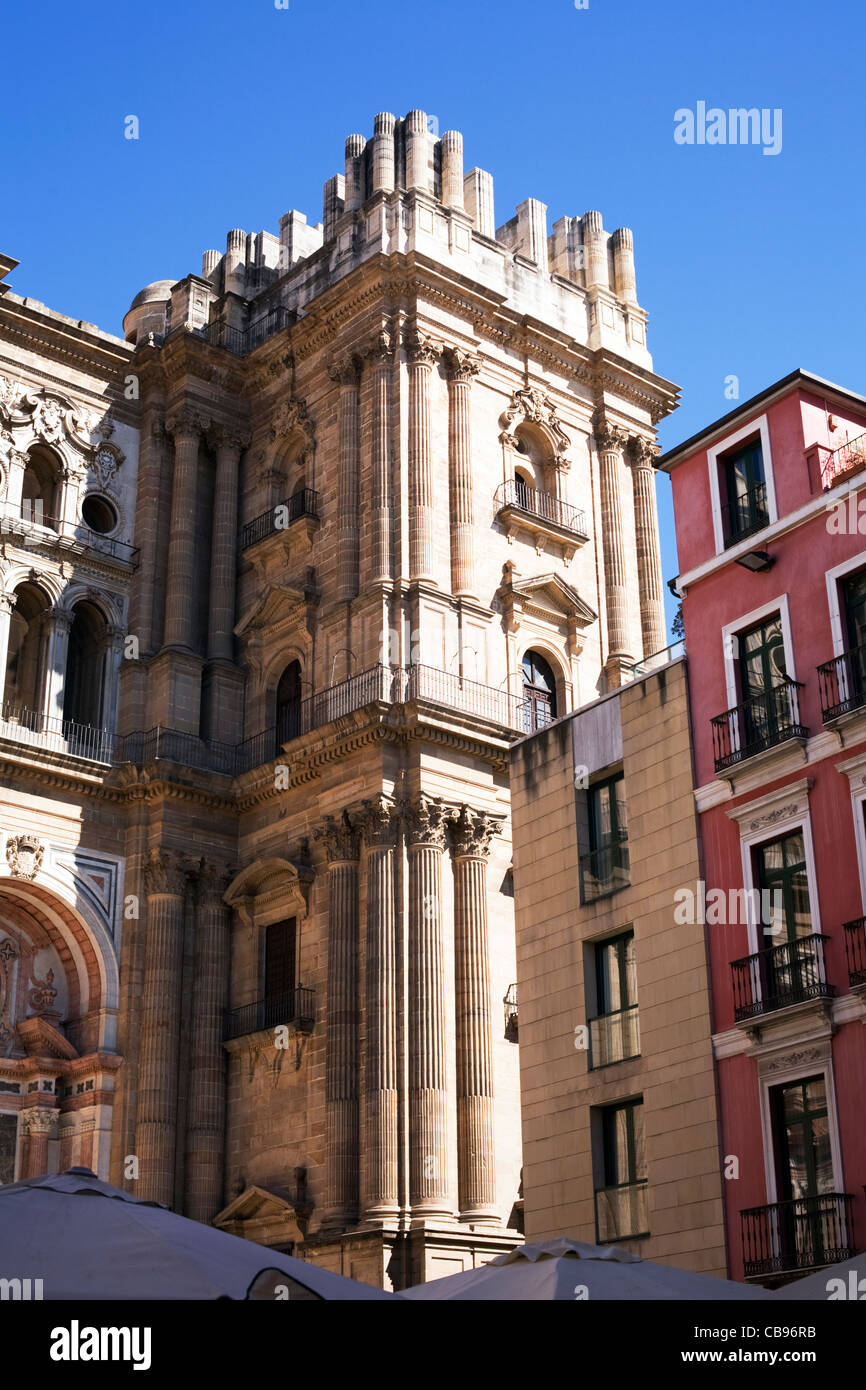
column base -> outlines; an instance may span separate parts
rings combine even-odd
[[[621,687],[632,678],[632,669],[635,663],[635,658],[627,653],[614,653],[609,656],[604,667],[608,691]]]
[[[456,1225],[433,1225],[402,1231],[395,1223],[377,1230],[355,1230],[335,1239],[323,1232],[314,1234],[294,1249],[295,1256],[337,1273],[392,1291],[478,1267],[522,1244],[524,1238],[514,1230],[472,1232]]]

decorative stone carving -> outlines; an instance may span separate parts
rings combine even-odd
[[[793,1051],[763,1064],[761,1070],[768,1073],[791,1070],[801,1066],[808,1065],[820,1061],[826,1057],[826,1052],[819,1047],[815,1047]]]
[[[442,350],[440,345],[414,328],[405,339],[405,347],[408,361],[413,365],[426,366],[432,366],[439,358]]]
[[[495,836],[500,833],[504,819],[463,805],[451,813],[451,832],[455,858],[474,857],[486,859],[489,854],[490,843]]]
[[[525,387],[514,391],[509,405],[500,418],[502,428],[501,441],[515,448],[517,443],[515,428],[518,423],[529,423],[539,426],[553,447],[557,465],[561,467],[567,466],[566,455],[571,442],[558,417],[556,408],[544,391],[536,387]]]
[[[199,436],[206,433],[212,423],[209,417],[187,404],[183,406],[165,421],[166,432],[176,437],[191,436]]]
[[[598,452],[613,452],[622,453],[626,447],[628,436],[623,428],[596,415],[593,426]]]
[[[338,817],[325,816],[323,826],[315,830],[314,838],[322,842],[330,864],[357,860],[359,851],[357,830],[344,809]]]
[[[167,895],[172,896],[182,896],[185,890],[188,874],[189,866],[182,856],[173,851],[163,850],[154,850],[144,866],[144,877],[147,896]]]
[[[386,361],[393,357],[394,345],[392,334],[389,329],[383,327],[375,336],[372,342],[364,349],[364,355],[373,360]]]
[[[351,352],[333,360],[328,369],[330,379],[342,385],[356,385],[359,381],[361,370],[361,358],[357,353]]]
[[[394,845],[396,837],[395,805],[385,796],[380,795],[363,802],[363,807],[355,818],[368,847],[390,847]]]
[[[31,987],[28,993],[28,1007],[36,1014],[43,1016],[52,1016],[60,1018],[54,1006],[59,991],[53,986],[54,974],[53,968],[49,968],[44,979],[31,975]]]
[[[448,810],[440,799],[422,795],[415,804],[407,806],[405,814],[410,845],[415,846],[426,845],[440,848],[444,848]]]
[[[630,436],[628,443],[628,456],[633,466],[640,468],[653,469],[655,459],[660,455],[660,448],[654,441],[638,436]]]
[[[35,879],[42,865],[44,854],[44,847],[36,836],[28,834],[8,838],[6,848],[6,857],[13,877],[29,880]]]
[[[281,436],[287,436],[297,432],[303,434],[311,445],[315,434],[313,421],[308,417],[305,400],[290,399],[282,402],[276,413],[272,422],[272,437],[276,439]]]
[[[801,811],[801,803],[795,802],[775,809],[749,822],[749,830],[758,830],[765,827],[774,825],[780,821],[791,818]]]
[[[480,359],[475,355],[457,347],[447,347],[444,351],[444,357],[449,378],[458,382],[470,383],[480,370]]]

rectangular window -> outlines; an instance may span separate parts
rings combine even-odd
[[[601,1242],[648,1234],[648,1214],[643,1102],[642,1098],[602,1108],[600,1112],[601,1142],[600,1169],[596,1174],[596,1215],[598,1239]]]
[[[265,946],[265,998],[271,999],[289,994],[295,989],[296,973],[297,920],[295,917],[269,925],[266,929]]]
[[[731,545],[768,525],[769,519],[766,483],[761,442],[757,438],[720,460],[723,529],[726,545]]]
[[[738,658],[736,670],[739,702],[735,730],[739,751],[745,756],[774,746],[801,733],[797,685],[788,676],[781,614],[775,613],[735,637]]]
[[[589,902],[629,885],[629,865],[626,805],[623,773],[614,776],[591,786],[588,793],[588,821],[589,853],[583,856],[581,861],[584,902]]]
[[[763,926],[764,935],[763,948],[753,960],[753,992],[758,995],[766,1012],[826,995],[826,983],[822,936],[815,934],[811,914],[804,834],[799,830],[755,848],[756,879],[761,892],[762,916],[769,919]]]
[[[590,1019],[590,1068],[596,1068],[637,1056],[640,1050],[637,1003],[636,967],[633,930],[595,944],[595,998],[596,1016]]]

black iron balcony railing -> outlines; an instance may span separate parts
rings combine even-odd
[[[141,765],[152,761],[165,760],[201,770],[218,772],[230,776],[234,776],[237,747],[214,740],[205,740],[195,735],[161,726],[155,726],[149,730],[131,732],[116,740],[114,763],[126,762]]]
[[[861,645],[848,650],[817,668],[819,683],[823,721],[827,723],[866,705],[866,645]]]
[[[540,521],[549,522],[572,534],[585,540],[588,536],[585,513],[581,510],[545,491],[535,488],[519,479],[512,479],[500,484],[493,496],[498,509],[512,508]]]
[[[278,532],[286,530],[295,522],[304,517],[319,520],[319,494],[316,490],[304,488],[270,508],[244,526],[241,533],[241,549],[245,550]]]
[[[203,338],[213,346],[222,347],[236,355],[244,355],[247,350],[247,331],[232,327],[221,321],[215,320],[192,331]]]
[[[847,1194],[834,1192],[785,1201],[741,1211],[741,1230],[745,1278],[751,1279],[821,1268],[852,1258],[856,1252],[852,1220],[852,1197]]]
[[[628,886],[630,882],[630,867],[627,834],[623,831],[619,839],[580,856],[580,866],[582,902],[588,904]]]
[[[311,1032],[315,1021],[313,989],[300,986],[285,993],[270,996],[233,1010],[224,1011],[223,1042],[269,1029],[290,1026],[305,1034]]]
[[[518,988],[517,983],[513,983],[509,987],[503,999],[505,1023],[505,1034],[507,1038],[512,1039],[516,1038],[518,1034]]]
[[[404,701],[425,701],[479,717],[513,730],[522,730],[524,726],[523,714],[526,702],[524,698],[461,676],[423,664],[415,664],[403,669],[402,692],[398,698]]]
[[[282,305],[278,305],[254,321],[246,330],[245,343],[245,352],[251,352],[262,343],[286,326],[290,317],[288,309]]]
[[[640,1056],[640,1034],[637,1004],[588,1019],[590,1040],[590,1069],[595,1069],[632,1058]]]
[[[821,465],[821,483],[824,490],[830,489],[838,482],[849,476],[866,469],[866,433],[857,436],[852,440],[848,440],[827,455]]]
[[[595,1198],[597,1236],[599,1243],[607,1242],[649,1234],[648,1201],[647,1179],[643,1179],[636,1182],[596,1189]]]
[[[866,917],[862,917],[844,924],[846,953],[849,975],[849,983],[852,988],[866,985]]]
[[[735,499],[733,503],[725,503],[722,507],[722,520],[726,546],[730,546],[764,528],[769,524],[769,517],[766,482],[761,481]]]
[[[793,739],[805,739],[809,733],[800,720],[798,692],[803,683],[787,680],[779,684],[712,719],[711,723],[713,738],[715,771],[720,772],[773,747]]]
[[[3,705],[0,720],[0,738],[7,739],[42,752],[70,755],[106,764],[113,761],[115,738],[107,729],[51,716],[7,702]]]
[[[731,963],[735,1021],[743,1022],[807,1001],[832,997],[836,991],[826,980],[824,953],[825,935],[814,934],[797,938]]]
[[[0,519],[0,535],[8,537],[15,543],[27,548],[44,547],[97,557],[131,566],[136,564],[139,552],[136,547],[128,543],[92,530],[83,524],[43,515],[37,510],[26,516],[16,509],[7,509]]]

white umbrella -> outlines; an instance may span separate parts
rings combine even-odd
[[[644,1260],[616,1246],[598,1246],[561,1237],[550,1241],[520,1246],[481,1267],[405,1290],[401,1297],[416,1300],[533,1301],[618,1300],[757,1300],[770,1297],[763,1289]]]
[[[336,1300],[383,1299],[395,1296],[184,1217],[99,1180],[88,1168],[73,1168],[62,1174],[44,1176],[0,1187],[0,1280],[41,1279],[44,1299],[169,1300],[243,1299]]]
[[[861,1301],[866,1299],[866,1253],[861,1253],[853,1258],[830,1266],[775,1290],[772,1295],[773,1299],[812,1301]]]

